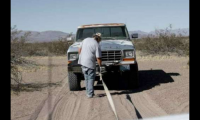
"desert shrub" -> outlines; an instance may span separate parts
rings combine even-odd
[[[12,29],[11,27],[11,89],[13,89],[17,87],[18,88],[20,88],[21,81],[22,83],[21,74],[19,70],[18,71],[18,66],[23,65],[31,63],[22,57],[22,56],[26,54],[26,51],[24,51],[25,45],[27,41],[27,38],[30,34],[30,32],[26,32],[23,36],[18,37],[18,36],[21,31],[17,30],[15,25]]]
[[[64,38],[60,38],[60,39],[55,41],[49,42],[40,42],[30,43],[26,43],[26,45],[24,49],[25,52],[26,50],[26,55],[24,54],[26,56],[48,56],[49,54],[54,55],[64,55],[66,54],[68,49],[71,44],[73,44],[73,42],[70,42],[68,41]]]
[[[71,45],[69,45],[67,40],[63,38],[62,38],[57,41],[50,42],[48,45],[48,48],[49,52],[55,55],[65,55],[68,49],[68,47]]]
[[[29,67],[37,65],[37,64],[32,61],[25,59],[25,56],[48,56],[49,54],[54,55],[62,55],[66,54],[68,47],[74,42],[68,42],[65,38],[61,38],[56,41],[48,42],[41,42],[43,43],[35,42],[36,43],[29,42],[28,38],[31,34],[31,32],[26,32],[25,34],[21,35],[20,34],[22,31],[17,30],[15,26],[11,28],[11,90],[20,92],[25,86],[24,82],[22,80],[21,72],[19,71],[19,67],[22,66]]]
[[[147,36],[147,37],[135,40],[133,40],[134,46],[135,44],[136,49],[148,54],[160,54],[177,53],[179,55],[189,55],[189,37],[185,37],[180,34],[178,35],[176,35],[172,33],[170,33],[170,30],[166,28],[165,30],[156,30],[156,35],[154,36]]]
[[[26,43],[26,47],[24,48],[24,52],[25,50],[27,54],[24,56],[48,56],[49,53],[47,45],[44,43],[39,43],[35,42],[37,43]]]

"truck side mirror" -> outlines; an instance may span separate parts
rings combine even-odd
[[[138,33],[133,33],[135,34],[131,34],[131,38],[138,38]]]

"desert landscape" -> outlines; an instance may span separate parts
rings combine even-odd
[[[100,94],[104,96],[90,99],[86,97],[85,92],[84,81],[81,82],[82,89],[79,91],[69,91],[67,75],[67,56],[53,56],[47,57],[27,57],[26,59],[36,62],[38,64],[33,67],[21,67],[23,83],[25,84],[19,93],[11,90],[11,120],[50,120],[48,119],[56,120],[114,120],[115,116],[110,106],[104,91],[103,87],[95,82],[95,94]],[[119,119],[129,119],[148,118],[178,114],[189,113],[189,72],[188,57],[173,55],[150,55],[142,56],[138,51],[137,56],[139,70],[140,88],[132,90],[126,90],[117,86],[116,81],[118,81],[120,85],[127,85],[122,81],[127,78],[122,78],[118,75],[114,75],[106,76],[103,78],[107,85],[113,98],[116,109]]]
[[[26,0],[11,0],[10,43],[10,112],[10,116],[11,120],[139,120],[189,120],[190,114],[190,28],[189,0],[132,0],[110,0],[104,1],[96,0],[34,0],[30,1]],[[94,71],[95,65],[96,63],[96,74],[94,85],[94,95],[92,88],[91,81]],[[81,71],[80,65],[84,66]],[[102,75],[103,81],[100,80]],[[88,91],[86,92],[86,86]]]

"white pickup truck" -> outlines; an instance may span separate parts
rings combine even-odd
[[[109,74],[109,72],[116,72],[116,74],[119,72],[128,72],[129,77],[128,84],[128,89],[132,89],[137,87],[139,86],[138,71],[138,66],[136,58],[135,49],[135,48],[131,40],[127,29],[125,24],[121,23],[109,23],[105,24],[95,24],[85,25],[79,26],[76,34],[76,38],[74,42],[69,48],[67,52],[68,66],[68,73],[69,87],[71,91],[75,91],[80,90],[80,83],[84,78],[82,73],[81,66],[77,64],[78,58],[78,49],[80,45],[80,44],[84,39],[88,37],[92,37],[94,33],[101,33],[102,41],[101,39],[100,45],[102,53],[102,64],[105,68],[106,73],[104,74]],[[132,33],[131,38],[137,38],[139,34],[133,34]],[[99,67],[97,63],[96,66],[97,77],[98,77]]]

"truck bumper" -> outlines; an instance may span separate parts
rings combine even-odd
[[[119,63],[114,65],[126,65],[135,64],[137,62],[133,61],[122,61]]]
[[[106,71],[121,70],[122,67],[127,65],[136,64],[136,61],[122,61],[118,63],[116,63],[102,62],[102,66],[104,66]],[[68,71],[70,71],[76,73],[82,73],[81,65],[77,64],[76,65],[72,65],[70,64],[72,63],[68,64]],[[96,65],[96,72],[97,76],[99,72],[99,67],[97,63]]]

